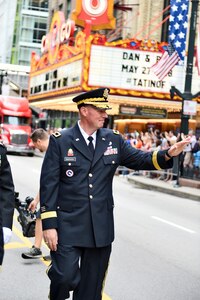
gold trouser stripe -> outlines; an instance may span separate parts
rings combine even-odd
[[[157,170],[161,170],[161,168],[158,163],[157,159],[157,155],[158,151],[154,151],[153,154],[152,161],[154,166]]]
[[[52,265],[52,263],[50,263],[50,264],[46,270],[46,274],[48,275],[48,273]]]
[[[57,217],[57,215],[56,211],[48,211],[50,212],[45,212],[41,214],[41,219],[43,220],[49,218]]]

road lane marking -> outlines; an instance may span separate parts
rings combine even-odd
[[[18,228],[13,225],[12,230],[15,235],[20,239],[22,240],[23,244],[18,242],[11,242],[5,245],[5,249],[23,248],[24,247],[32,247],[32,243],[31,242],[28,238],[23,236],[23,234]],[[104,293],[103,292],[103,296],[102,300],[112,300],[109,296]],[[42,263],[48,267],[50,263],[49,261],[46,261],[42,258],[39,259],[43,262]],[[17,216],[15,212],[14,217],[14,219],[17,223]],[[42,242],[43,245],[48,248],[44,242]]]
[[[31,247],[32,247],[32,244],[28,238],[23,236],[23,234],[21,230],[19,230],[13,223],[13,226],[12,231],[23,241],[26,246]],[[14,220],[18,222],[17,219],[17,217],[15,213],[14,215]]]
[[[9,243],[5,245],[5,248],[6,250],[11,249],[23,248],[27,246],[23,243],[15,242],[9,242]]]
[[[167,224],[177,228],[185,231],[190,233],[194,233],[196,232],[192,230],[183,226],[177,224],[166,220],[155,216],[151,216],[152,218],[156,220]]]

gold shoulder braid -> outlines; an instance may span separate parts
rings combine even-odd
[[[58,132],[52,133],[53,136],[57,138],[61,136],[61,133],[57,131]]]

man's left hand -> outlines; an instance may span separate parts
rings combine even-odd
[[[185,146],[191,142],[191,137],[188,137],[186,138],[181,141],[176,143],[169,148],[168,153],[169,155],[173,157],[173,156],[177,156],[184,150]]]

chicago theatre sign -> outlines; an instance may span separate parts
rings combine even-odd
[[[76,9],[72,13],[71,20],[66,21],[63,12],[56,12],[53,17],[50,28],[50,32],[42,38],[41,52],[41,56],[33,53],[31,59],[31,68],[29,84],[29,98],[30,102],[39,102],[46,99],[53,99],[71,94],[106,86],[110,88],[111,94],[135,97],[161,99],[165,100],[170,98],[169,92],[172,80],[179,90],[182,90],[184,83],[183,66],[175,66],[164,80],[159,80],[150,69],[160,58],[167,43],[159,43],[155,41],[130,39],[107,42],[106,37],[97,33],[91,35],[91,31],[97,31],[103,29],[113,29],[115,26],[115,19],[113,16],[113,0],[85,0],[76,2]],[[75,30],[77,26],[80,30]]]

